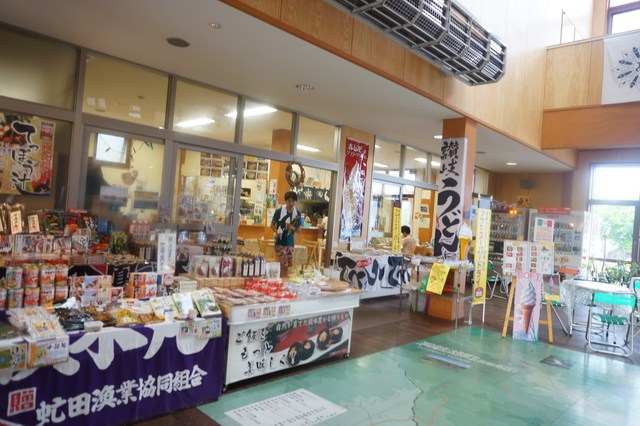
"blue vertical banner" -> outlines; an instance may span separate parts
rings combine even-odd
[[[434,253],[436,257],[452,260],[459,260],[459,245],[458,232],[463,220],[464,208],[464,189],[466,162],[467,138],[444,139],[441,151],[441,164],[439,174],[436,214],[436,224]]]

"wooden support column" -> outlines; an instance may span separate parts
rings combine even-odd
[[[472,202],[473,182],[475,159],[476,145],[477,123],[473,120],[464,117],[460,118],[443,120],[443,139],[467,137],[466,163],[464,189],[464,208],[463,212],[465,216],[469,212]]]

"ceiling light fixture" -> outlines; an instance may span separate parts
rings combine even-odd
[[[431,166],[434,167],[440,167],[441,165],[441,163],[437,161],[433,160],[431,162]]]
[[[175,37],[170,37],[165,40],[171,45],[177,47],[184,48],[190,46],[190,43],[186,40],[181,38]]]
[[[385,164],[379,163],[374,162],[373,164],[375,167],[382,168],[386,168],[389,167]]]
[[[303,145],[298,144],[297,147],[298,150],[316,153],[321,151],[319,149]]]
[[[187,120],[176,123],[176,126],[179,127],[188,128],[200,126],[210,124],[216,122],[212,119],[204,117],[200,118],[191,120]]]
[[[378,149],[382,148],[380,145],[376,144],[375,145],[375,149]]]
[[[418,157],[414,159],[414,161],[419,162],[425,164],[427,163],[427,159],[422,157]]]
[[[434,139],[440,140],[443,139],[443,135],[434,135]]]
[[[208,25],[211,29],[215,30],[223,28],[221,27],[223,26],[219,23],[214,21],[212,21],[208,23]]]
[[[515,162],[507,162],[506,165],[509,166],[517,166],[517,163]]]
[[[310,84],[304,83],[300,83],[295,85],[295,87],[301,91],[310,91],[314,90],[314,86]]]
[[[271,107],[264,106],[260,107],[254,108],[244,110],[244,118],[249,117],[276,112],[278,110]],[[233,118],[237,118],[237,110],[229,113],[225,114],[226,117]]]

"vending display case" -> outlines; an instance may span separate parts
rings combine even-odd
[[[532,241],[534,237],[534,229],[537,218],[551,219],[554,221],[553,240],[555,247],[555,254],[554,267],[556,271],[560,268],[566,268],[579,270],[582,264],[586,262],[589,256],[589,250],[591,234],[591,217],[588,212],[578,211],[573,211],[568,208],[550,207],[541,207],[530,211],[529,229],[528,240]]]
[[[505,240],[512,240],[521,241],[526,239],[527,233],[527,225],[529,217],[529,211],[521,209],[492,209],[491,225],[490,230],[490,258],[493,260],[500,260],[503,252],[503,245]]]

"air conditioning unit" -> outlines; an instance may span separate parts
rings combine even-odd
[[[401,43],[445,72],[471,85],[476,85],[496,82],[504,75],[506,63],[506,46],[496,37],[483,28],[464,8],[450,0],[326,0],[348,10],[350,14],[377,28]]]

